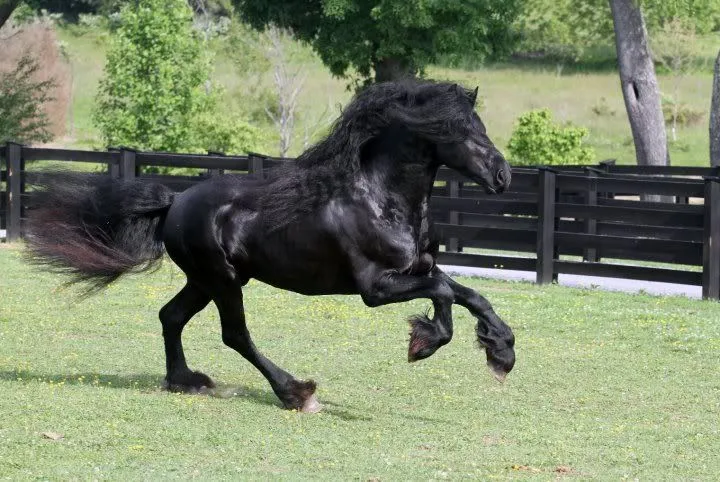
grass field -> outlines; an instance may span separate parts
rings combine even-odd
[[[182,275],[169,263],[152,275],[129,278],[82,303],[60,288],[61,278],[31,270],[22,264],[18,247],[0,246],[0,478],[11,480],[301,479],[364,480],[491,479],[714,480],[720,463],[720,430],[716,421],[720,406],[720,307],[718,303],[470,279],[462,280],[485,294],[516,332],[518,363],[504,386],[492,380],[473,341],[473,319],[462,309],[455,310],[456,334],[453,342],[425,361],[410,365],[406,360],[407,327],[403,319],[429,305],[424,301],[368,309],[355,297],[303,297],[253,282],[245,289],[249,323],[259,347],[272,359],[300,377],[316,378],[325,412],[312,416],[282,410],[263,378],[241,358],[221,343],[216,311],[208,307],[186,329],[185,342],[190,365],[213,376],[220,385],[214,396],[169,394],[158,388],[165,370],[157,310],[182,284]]]
[[[484,106],[481,113],[492,139],[504,150],[518,116],[530,109],[549,107],[558,121],[568,121],[590,128],[588,144],[595,148],[598,160],[613,158],[624,164],[635,162],[631,131],[627,119],[618,77],[612,58],[605,48],[599,60],[561,68],[551,63],[521,62],[474,66],[467,69],[429,68],[427,74],[434,79],[459,81],[468,86],[478,85]],[[73,67],[73,110],[70,136],[55,143],[67,147],[102,147],[90,116],[98,83],[103,71],[108,34],[100,31],[64,28],[59,33]],[[712,79],[712,64],[720,38],[720,34],[712,34],[698,43],[698,62],[705,67],[682,78],[679,101],[703,116],[699,122],[678,130],[678,141],[670,145],[672,163],[676,165],[709,165],[708,121]],[[317,57],[308,48],[297,56],[300,64],[293,67],[303,70],[307,78],[299,103],[295,142],[290,154],[295,155],[303,150],[303,139],[306,128],[312,133],[318,120],[334,118],[350,97],[344,80],[332,77]],[[227,96],[225,104],[229,110],[237,111],[239,99],[257,79],[251,78],[219,46],[215,69],[215,79],[226,88]],[[670,75],[659,73],[660,89],[669,96],[673,91],[673,81]],[[271,155],[277,154],[277,143],[271,139],[261,149]],[[269,71],[263,81],[269,85],[273,82]]]

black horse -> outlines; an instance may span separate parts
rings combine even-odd
[[[251,278],[305,295],[358,294],[369,307],[427,297],[433,302],[433,316],[412,316],[408,358],[410,362],[426,358],[452,339],[451,305],[458,302],[477,318],[477,338],[486,351],[487,364],[501,382],[515,363],[514,335],[482,296],[452,280],[435,265],[439,244],[433,237],[429,203],[436,172],[441,165],[448,166],[483,186],[491,194],[507,190],[512,170],[486,134],[485,127],[474,110],[476,93],[448,83],[408,81],[374,85],[359,93],[345,109],[327,138],[302,154],[295,162],[276,169],[266,180],[230,175],[209,179],[177,195],[161,185],[137,181],[124,182],[101,176],[93,180],[70,174],[53,178],[39,191],[27,227],[30,260],[74,275],[73,281],[83,281],[98,290],[125,273],[146,270],[162,257],[164,249],[187,276],[186,286],[160,310],[167,364],[166,386],[171,390],[192,391],[215,386],[209,376],[188,369],[180,337],[185,324],[212,300],[220,313],[223,342],[251,362],[266,378],[285,407],[311,412],[319,410],[313,381],[300,381],[258,352],[246,327],[242,288]]]

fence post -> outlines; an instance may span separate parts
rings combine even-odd
[[[455,180],[451,180],[447,181],[448,191],[448,197],[453,198],[460,198],[460,182]],[[461,250],[458,238],[448,238],[446,246],[446,251],[451,252],[458,252]],[[460,214],[456,211],[449,211],[448,223],[452,225],[458,225],[460,221]]]
[[[109,165],[108,163],[108,175],[113,179],[119,179],[120,177],[120,173],[119,162],[118,164],[114,164],[110,163]],[[120,152],[120,149],[113,147],[108,147],[108,152]]]
[[[22,180],[24,167],[24,163],[22,157],[22,145],[11,142],[8,142],[6,147],[7,173],[6,225],[6,242],[13,242],[19,240],[21,236],[22,190]]]
[[[590,180],[589,187],[585,194],[585,203],[589,206],[597,206],[598,202],[597,181],[597,173],[594,169],[590,168],[587,171],[587,175]],[[589,217],[584,220],[584,230],[586,234],[597,234],[597,219]],[[597,249],[595,248],[584,248],[583,253],[583,260],[586,262],[598,262]]]
[[[704,225],[703,248],[703,274],[702,295],[704,299],[720,300],[720,177],[705,177],[704,202]]]
[[[599,161],[599,170],[607,174],[611,174],[611,170],[616,164],[616,159],[607,159],[609,160]],[[614,193],[603,192],[599,194],[600,198],[610,199],[614,199]]]
[[[119,178],[123,180],[131,180],[135,178],[137,173],[136,156],[136,151],[131,149],[123,148],[120,149]]]
[[[208,177],[213,177],[220,176],[224,174],[224,169],[214,168],[208,168],[206,171]],[[225,154],[220,152],[210,151],[208,151],[208,156],[212,155],[215,156],[225,156]]]
[[[249,153],[249,174],[254,175],[259,179],[264,179],[264,158],[257,154],[253,153]]]
[[[597,169],[601,171],[609,174],[611,170],[616,164],[616,160],[614,159],[605,159],[607,160],[600,161],[597,166]]]
[[[556,171],[546,167],[540,167],[538,171],[539,179],[538,202],[538,222],[537,237],[536,284],[547,284],[557,280],[557,275],[554,268],[554,261],[558,255],[555,248],[554,235],[556,227],[555,206],[557,193],[556,186]]]

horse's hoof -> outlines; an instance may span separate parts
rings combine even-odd
[[[313,414],[322,411],[323,405],[319,403],[315,395],[311,395],[310,397],[306,399],[300,411],[304,413],[309,413]]]
[[[303,381],[293,379],[282,393],[276,393],[282,401],[286,409],[299,411],[307,413],[315,413],[320,411],[322,406],[315,397],[314,393],[317,387],[315,382],[311,380]]]
[[[498,382],[503,383],[504,383],[505,380],[507,376],[507,372],[502,371],[498,369],[496,369],[491,366],[489,366],[489,368],[494,377]]]
[[[180,374],[165,378],[163,388],[171,392],[195,394],[202,393],[206,393],[211,389],[215,388],[215,384],[210,377],[200,372],[187,371]]]
[[[423,315],[417,315],[408,320],[411,328],[410,333],[410,338],[408,350],[408,362],[413,362],[427,358],[433,354],[443,344],[439,339],[435,327],[429,319]]]

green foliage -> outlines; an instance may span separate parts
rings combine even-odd
[[[541,109],[528,112],[519,117],[514,131],[511,136],[508,146],[512,163],[518,165],[561,165],[590,164],[596,159],[593,149],[583,146],[583,140],[588,134],[588,129],[581,127],[576,127],[569,124],[563,127],[553,123],[552,116],[548,109]]]
[[[120,9],[124,3],[129,3],[128,0],[25,0],[25,2],[35,10],[45,10],[49,12],[62,14],[66,18],[73,21],[77,20],[81,14],[100,13],[106,14]]]
[[[263,136],[258,129],[244,120],[236,117],[230,118],[225,118],[206,113],[197,117],[192,124],[193,140],[193,147],[189,150],[200,152],[212,151],[232,155],[241,155],[250,152],[257,152],[262,144]]]
[[[43,109],[43,105],[51,100],[50,91],[55,85],[53,80],[38,81],[34,80],[35,74],[41,69],[37,60],[26,53],[19,61],[15,69],[6,73],[0,73],[0,144],[11,140],[21,143],[44,142],[51,140],[53,136],[48,129],[49,123],[47,115]]]
[[[703,34],[720,30],[720,2],[716,0],[640,0],[648,28],[652,33],[660,29],[668,23],[678,19],[682,21],[687,28],[692,28],[696,33]]]
[[[256,149],[261,138],[259,132],[245,121],[220,114],[223,91],[210,82],[211,58],[203,52],[209,50],[192,26],[192,12],[185,0],[141,0],[136,4],[128,5],[121,12],[122,23],[113,36],[107,58],[105,78],[101,79],[94,118],[106,145],[126,146],[149,151],[196,152],[216,151],[231,154],[241,154]]]
[[[346,77],[356,75],[362,83],[368,81],[377,70],[378,65],[384,61],[392,60],[399,64],[401,72],[413,74],[421,72],[425,66],[437,60],[439,56],[468,55],[485,58],[508,52],[513,40],[510,25],[519,10],[520,0],[473,0],[461,2],[453,0],[411,0],[400,2],[389,0],[273,0],[252,1],[234,0],[244,18],[260,31],[272,23],[291,29],[298,38],[311,44],[334,75]]]
[[[136,3],[135,0],[25,0],[26,3],[35,10],[45,10],[49,12],[62,14],[64,18],[73,22],[78,20],[81,15],[106,15],[120,11],[125,6],[132,3]],[[187,0],[188,5],[192,8],[193,12],[202,14],[206,13],[215,16],[227,16],[231,14],[232,10],[232,5],[230,0]]]
[[[587,49],[612,40],[613,25],[609,2],[605,0],[526,0],[523,4],[522,12],[514,26],[522,35],[521,48],[526,51],[539,52],[565,60],[578,60]]]
[[[614,28],[608,0],[525,0],[514,26],[521,36],[520,49],[526,52],[539,52],[563,60],[577,61],[590,49],[613,43]],[[648,29],[652,37],[660,37],[664,35],[662,30],[670,22],[679,21],[687,28],[691,28],[700,35],[720,29],[720,0],[641,0],[641,5]]]
[[[211,71],[210,60],[203,52],[203,45],[191,27],[192,13],[184,0],[141,0],[136,4],[127,5],[122,11],[122,24],[113,36],[107,56],[105,76],[100,82],[94,119],[107,145],[123,145],[143,150],[164,151],[185,151],[192,146],[193,120],[212,111],[216,98],[206,92]]]
[[[685,103],[679,102],[673,98],[668,96],[663,96],[661,100],[662,104],[662,109],[666,125],[676,125],[686,127],[700,124],[705,120],[706,111],[693,108]]]
[[[267,54],[268,43],[263,34],[253,29],[243,22],[235,21],[232,25],[224,43],[222,53],[231,61],[237,72],[236,78],[239,82],[239,87],[232,92],[233,102],[233,111],[241,113],[255,125],[265,125],[270,126],[270,119],[267,113],[267,108],[274,114],[278,104],[278,97],[270,80],[271,76],[272,64]],[[306,59],[299,58],[295,51],[290,60],[302,62]],[[288,51],[294,47],[298,50],[296,45],[288,45]]]

